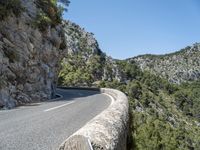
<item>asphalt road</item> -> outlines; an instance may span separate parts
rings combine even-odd
[[[18,108],[10,110],[4,110],[0,111],[0,150],[56,150],[63,141],[72,134],[101,112],[108,107],[111,101],[109,96],[99,93],[95,91],[73,90],[60,90],[57,92],[63,95],[63,99],[54,101],[44,102],[27,106],[18,107]]]

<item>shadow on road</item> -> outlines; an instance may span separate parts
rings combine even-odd
[[[43,103],[55,102],[62,101],[70,101],[74,100],[78,98],[83,98],[82,101],[83,99],[84,101],[84,97],[88,97],[94,95],[100,94],[100,89],[96,88],[57,88],[56,91],[57,94],[63,96],[60,98],[58,97],[53,99],[41,101],[33,102],[19,105],[19,106],[12,109],[17,109],[21,107],[22,106],[30,106],[32,107],[41,105]],[[2,111],[5,109],[0,109]],[[6,108],[5,110],[7,110]]]
[[[67,88],[63,89],[65,88],[60,89],[62,88],[57,88],[56,93],[63,96],[63,98],[59,98],[50,100],[48,100],[48,102],[61,101],[68,101],[83,97],[87,97],[90,96],[100,94],[100,89],[94,88],[79,88],[81,89],[73,88]]]

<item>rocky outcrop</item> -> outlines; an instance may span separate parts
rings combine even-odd
[[[45,33],[38,30],[34,25],[38,9],[35,4],[35,0],[21,0],[23,7],[25,7],[25,11],[21,15],[20,17],[16,17],[13,15],[8,16],[6,19],[0,21],[0,108],[12,108],[18,105],[26,103],[39,101],[49,99],[54,95],[55,86],[57,79],[57,75],[59,67],[59,61],[61,60],[62,54],[66,49],[60,51],[60,46],[63,41],[62,30],[62,26],[60,25],[51,28],[47,26],[47,30]]]
[[[91,82],[105,81],[109,81],[116,80],[120,81],[122,80],[122,76],[120,71],[115,60],[113,58],[109,57],[104,53],[103,53],[99,47],[99,45],[93,34],[86,31],[78,25],[69,21],[64,21],[63,28],[64,28],[65,36],[66,41],[68,49],[68,53],[65,56],[62,62],[62,66],[60,74],[61,84],[69,86],[64,79],[68,78],[74,81],[73,83],[68,83],[72,86],[91,86]],[[82,71],[80,76],[78,71],[76,73],[76,70]],[[90,82],[88,83],[86,82],[84,77],[89,78],[86,80]],[[81,75],[84,76],[82,80],[79,78]],[[71,77],[70,74],[72,72],[74,73]],[[79,76],[78,79],[76,77],[77,74]],[[71,70],[69,68],[75,68]],[[76,80],[80,80],[78,81],[76,83]],[[91,76],[90,78],[87,76]]]
[[[139,65],[142,70],[147,70],[151,72],[152,73],[160,75],[162,77],[167,78],[170,82],[179,84],[186,81],[192,81],[196,80],[200,78],[200,44],[198,43],[197,43],[192,46],[189,46],[177,52],[171,54],[163,55],[145,55],[136,57],[131,59],[132,60],[133,60]]]
[[[78,25],[69,21],[65,21],[63,22],[63,26],[65,33],[66,41],[68,48],[68,52],[71,53],[76,53],[80,51],[84,51],[85,52],[85,56],[86,58],[90,56],[88,55],[95,54],[101,54],[102,52],[99,47],[97,40],[94,38],[94,34],[92,33],[87,32],[84,28],[82,28]]]
[[[77,140],[83,139],[83,137],[88,138],[94,150],[126,150],[126,144],[128,129],[128,123],[129,117],[128,112],[129,108],[128,101],[126,95],[121,92],[117,90],[111,89],[101,89],[101,92],[109,95],[114,98],[113,99],[113,100],[108,108],[89,122],[82,128],[75,133],[69,138],[60,146],[59,150],[67,150],[69,149],[69,145],[73,145],[77,143],[78,143],[82,142]],[[86,145],[88,145],[87,140],[84,140]]]

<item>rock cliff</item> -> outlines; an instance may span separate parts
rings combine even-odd
[[[102,51],[99,47],[98,43],[93,34],[86,31],[78,25],[69,21],[64,21],[63,28],[64,28],[65,36],[66,41],[68,49],[68,53],[66,53],[64,58],[62,62],[62,66],[61,71],[59,75],[59,83],[63,85],[72,86],[89,86],[94,85],[100,81],[104,80],[109,81],[116,80],[120,81],[122,80],[122,76],[120,71],[115,60],[110,57],[109,57],[104,53]]]
[[[200,51],[200,44],[198,43],[197,43],[192,46],[189,46],[177,52],[169,54],[163,55],[144,55],[133,58],[130,60],[133,60],[139,65],[142,70],[147,70],[151,72],[152,73],[160,75],[162,77],[167,78],[170,82],[179,84],[186,81],[192,81],[196,80],[200,78],[200,57],[199,59]]]
[[[59,24],[53,27],[48,25],[47,24],[45,32],[40,30],[34,25],[36,20],[37,20],[38,14],[41,10],[37,5],[37,0],[22,0],[20,1],[15,1],[22,5],[24,9],[22,13],[17,16],[11,11],[9,12],[10,14],[0,21],[0,108],[12,108],[19,105],[26,103],[32,102],[36,102],[49,99],[54,96],[55,86],[56,85],[59,62],[62,58],[62,53],[67,50],[61,47],[64,41],[64,37],[62,34],[62,26]]]

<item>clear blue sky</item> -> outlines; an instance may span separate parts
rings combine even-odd
[[[200,42],[200,0],[85,0],[87,1],[79,0],[71,0],[68,12],[64,14],[64,18],[72,21],[78,24],[89,32],[93,32],[102,50],[114,58],[122,59],[148,53],[155,54],[163,54],[175,51],[197,42]]]

